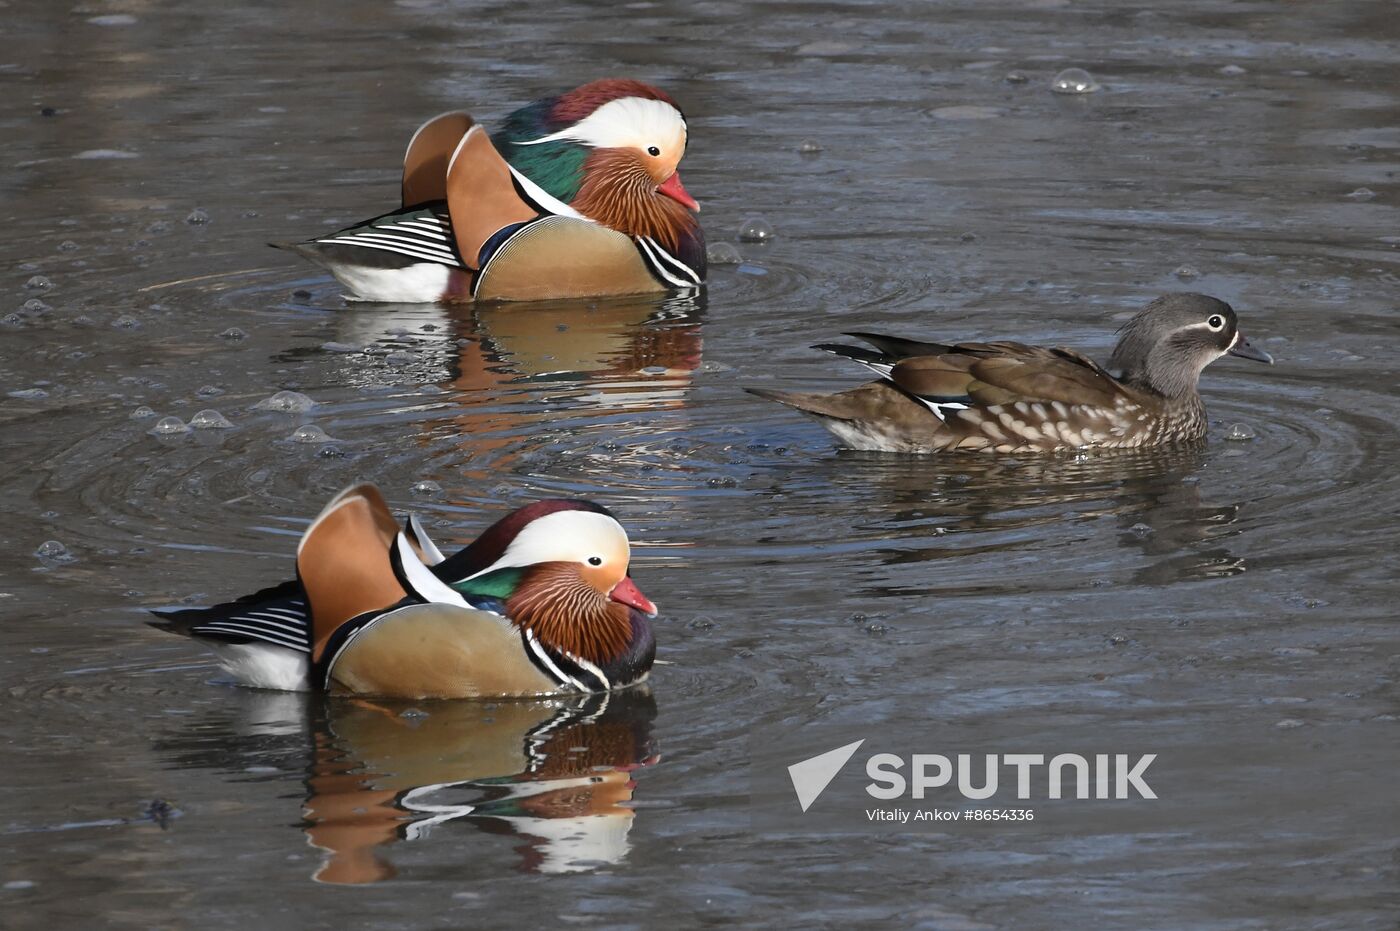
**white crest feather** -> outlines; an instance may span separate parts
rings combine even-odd
[[[547,562],[583,562],[593,556],[609,557],[619,552],[625,565],[630,552],[625,530],[610,516],[591,511],[567,510],[544,515],[530,522],[519,532],[496,562],[467,578],[474,578],[505,568],[520,568]]]
[[[643,149],[652,145],[667,149],[684,147],[687,130],[683,117],[675,107],[663,101],[636,97],[626,97],[603,104],[582,120],[560,131],[519,145],[531,145],[560,140],[579,142],[596,148],[633,147]]]

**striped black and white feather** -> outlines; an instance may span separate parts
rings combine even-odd
[[[466,268],[456,244],[446,202],[434,202],[404,209],[375,218],[312,241],[322,255],[333,258],[337,250],[369,250],[373,253],[386,253],[385,260],[404,265],[426,262],[457,268]]]
[[[292,580],[230,602],[209,607],[153,611],[159,620],[151,622],[152,626],[201,639],[231,644],[263,643],[304,654],[310,654],[312,641],[310,615],[305,594],[299,582]]]
[[[633,238],[644,261],[655,276],[670,287],[681,289],[698,287],[703,279],[699,273],[666,250],[652,238],[644,236],[635,236]]]

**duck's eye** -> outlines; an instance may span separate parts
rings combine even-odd
[[[659,157],[661,153],[660,147],[652,146],[647,147],[647,154],[653,157]]]
[[[603,565],[603,558],[599,556],[592,556],[587,559],[588,564],[595,567]]]
[[[1224,324],[1224,319],[1219,315],[1212,315],[1207,322],[1208,326],[1213,330],[1219,330],[1223,328]]]

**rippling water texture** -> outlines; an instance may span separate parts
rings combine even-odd
[[[623,927],[652,921],[789,928],[882,920],[917,927],[1391,927],[1396,909],[1395,798],[1342,798],[1325,775],[1299,787],[1314,804],[1281,811],[1268,790],[1298,776],[1266,771],[1228,829],[1077,838],[1061,834],[758,834],[749,829],[745,738],[751,729],[862,722],[889,742],[931,720],[993,732],[999,721],[1042,730],[1132,719],[1165,727],[1164,758],[1225,733],[1310,729],[1371,750],[1335,760],[1338,771],[1394,765],[1396,741],[1397,287],[1400,35],[1390,3],[1091,2],[474,4],[427,0],[257,3],[0,2],[3,340],[0,692],[4,697],[3,923],[8,927],[472,927],[505,922]],[[587,495],[618,511],[635,539],[634,576],[662,608],[660,666],[649,692],[590,703],[408,709],[246,692],[226,686],[200,648],[142,626],[145,608],[239,594],[287,576],[296,536],[328,495],[364,477],[456,545],[507,509],[544,495]],[[737,244],[745,263],[717,267],[702,298],[498,308],[346,307],[331,280],[262,244],[333,229],[393,206],[401,146],[421,118],[463,105],[490,122],[532,97],[617,72],[655,80],[684,102],[693,137],[683,172],[714,242],[759,212],[777,232],[769,244]],[[807,346],[854,327],[944,338],[1020,337],[1106,354],[1121,316],[1164,290],[1188,288],[1227,298],[1276,367],[1222,360],[1203,379],[1213,429],[1203,447],[1134,456],[941,460],[840,452],[819,426],[738,391],[742,385],[849,386],[861,375]],[[165,417],[218,409],[233,428],[154,437],[140,407]],[[1088,68],[1104,89],[1081,98],[1051,94],[1051,77],[1070,65]],[[306,414],[253,409],[280,388],[314,399]],[[1334,815],[1359,808],[1374,830],[1342,830]],[[308,444],[290,438],[310,422],[332,439]],[[1223,439],[1236,421],[1255,430],[1250,443]],[[69,559],[31,555],[56,539]]]

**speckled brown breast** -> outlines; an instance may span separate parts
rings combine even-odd
[[[1205,434],[1206,424],[1203,406],[1197,397],[1174,404],[1147,398],[1136,400],[1120,397],[1113,408],[1052,402],[1022,402],[946,412],[946,423],[937,428],[938,441],[931,449],[959,449],[1006,453],[1085,449],[1133,448],[1199,438]]]

